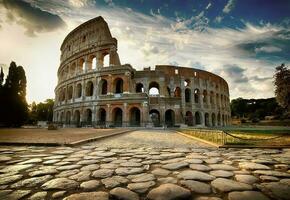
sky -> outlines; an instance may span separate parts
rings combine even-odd
[[[118,41],[118,51],[122,65],[128,63],[138,70],[142,70],[144,67],[167,64],[206,70],[221,76],[228,82],[230,91],[230,98],[266,98],[274,96],[273,77],[275,67],[283,63],[289,66],[290,56],[290,0],[152,0],[21,0],[0,0],[0,64],[4,69],[6,76],[10,62],[14,61],[25,68],[27,79],[27,100],[30,104],[33,101],[39,102],[49,98],[54,98],[54,89],[57,84],[57,70],[60,64],[60,45],[67,34],[77,26],[90,19],[101,16],[107,21],[112,34]]]

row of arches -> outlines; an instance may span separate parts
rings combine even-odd
[[[109,114],[104,108],[100,108],[96,113],[97,117],[97,125],[105,125],[108,123],[117,127],[128,126],[141,126],[141,111],[138,107],[134,107],[130,108],[128,113],[129,121],[124,121],[124,113],[123,109],[119,107],[115,107]],[[203,113],[199,111],[194,112],[186,111],[184,118],[184,123],[189,126],[196,126],[201,125],[209,127],[214,126],[224,126],[228,124],[230,119],[228,115],[217,113]],[[92,110],[88,108],[84,112],[82,116],[79,110],[75,110],[73,114],[71,111],[61,112],[59,116],[57,113],[57,121],[67,124],[73,124],[77,126],[86,125],[92,125],[93,121],[93,114]],[[159,110],[155,109],[151,109],[149,112],[149,122],[153,124],[153,126],[157,127],[165,125],[168,127],[173,127],[175,124],[175,111],[171,109],[167,109],[164,114],[164,121],[161,121],[161,114]]]
[[[69,65],[64,66],[62,69],[59,74],[59,80],[65,80],[78,74],[88,71],[97,69],[98,67],[109,66],[110,64],[110,56],[108,52],[103,52],[101,53],[96,55],[90,55],[85,58],[81,58]]]
[[[82,83],[77,83],[77,84],[74,88],[73,85],[71,85],[66,89],[67,88],[62,88],[59,90],[58,97],[59,102],[65,101],[67,98],[67,100],[71,100],[73,97],[78,98],[82,97],[83,96],[90,97],[94,95],[94,91],[96,86],[94,85],[93,81],[88,81],[85,83],[84,94],[83,94],[83,90]],[[122,78],[116,78],[113,82],[114,93],[119,94],[119,93],[123,93],[124,87],[124,82]],[[99,86],[99,90],[96,92],[100,95],[106,95],[108,92],[108,83],[106,79],[101,79],[98,85]]]

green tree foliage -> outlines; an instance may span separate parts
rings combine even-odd
[[[42,103],[43,102],[36,104],[34,101],[30,106],[29,118],[30,123],[34,123],[33,124],[37,123],[37,121],[52,121],[53,116],[53,112],[54,100],[52,99],[47,99],[46,101]]]
[[[275,89],[275,93],[278,104],[289,112],[290,112],[290,70],[283,64],[281,64],[281,66],[276,67],[276,71],[274,75],[274,81]]]
[[[26,100],[26,79],[25,72],[22,66],[17,66],[15,62],[11,62],[6,80],[4,85],[0,89],[0,124],[1,126],[18,127],[22,125],[27,119],[28,115],[28,106]],[[3,76],[4,78],[4,73]]]
[[[278,105],[275,98],[261,99],[248,99],[238,98],[231,101],[231,113],[233,117],[241,118],[258,119],[264,119],[266,115],[267,116],[275,116],[278,118],[282,115],[283,109],[283,108]]]

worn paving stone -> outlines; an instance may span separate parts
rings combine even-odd
[[[197,197],[193,199],[195,200],[223,200],[221,198],[217,197],[210,197],[200,196],[202,197]]]
[[[85,166],[79,169],[82,171],[93,171],[98,169],[101,167],[97,164],[90,164]]]
[[[202,182],[190,180],[184,180],[180,181],[180,184],[189,189],[193,192],[196,193],[207,194],[211,193],[211,186],[208,184]]]
[[[94,190],[100,186],[100,181],[96,180],[90,180],[88,181],[83,182],[80,184],[80,188],[86,191]]]
[[[129,161],[130,162],[126,162],[120,163],[120,166],[125,167],[139,167],[143,165],[141,163]]]
[[[104,163],[106,164],[102,164],[101,163],[100,168],[105,169],[115,169],[119,166],[117,164],[111,163]]]
[[[106,192],[85,192],[83,193],[73,194],[63,199],[66,200],[94,200],[92,199],[101,200],[109,200],[109,194]]]
[[[11,185],[10,187],[13,188],[30,187],[36,187],[36,186],[44,183],[53,178],[52,177],[51,175],[43,175],[45,176],[36,177],[25,179]]]
[[[46,198],[47,194],[48,193],[44,191],[42,192],[38,192],[32,195],[29,199],[30,200],[42,200]]]
[[[218,178],[211,182],[212,187],[218,190],[219,191],[223,192],[238,191],[248,190],[252,190],[253,187],[250,185],[245,183],[241,183],[233,180],[222,178]]]
[[[106,178],[112,176],[114,174],[114,170],[108,169],[101,169],[94,171],[92,175],[93,177],[98,178]]]
[[[237,168],[230,165],[222,164],[210,164],[209,167],[210,167],[214,170],[223,170],[232,171],[239,170]]]
[[[269,182],[274,181],[272,182],[276,181],[279,181],[279,178],[272,176],[262,175],[259,177],[261,181],[266,182],[267,181]]]
[[[32,166],[36,166],[33,164],[19,164],[15,165],[11,165],[7,166],[0,170],[1,173],[6,173],[16,171],[18,171],[16,172],[24,170],[34,167]]]
[[[239,167],[243,169],[252,170],[266,170],[271,169],[271,168],[265,165],[256,163],[248,162],[241,162],[243,163],[239,163]]]
[[[65,191],[57,191],[59,192],[55,192],[52,194],[52,198],[55,199],[63,197],[67,192]]]
[[[69,177],[69,179],[75,180],[79,182],[80,181],[86,181],[90,180],[90,178],[91,172],[89,171],[82,171],[78,173]]]
[[[205,165],[201,164],[190,164],[189,167],[190,168],[194,170],[203,171],[209,171],[213,169]]]
[[[129,168],[122,167],[118,168],[115,170],[116,174],[121,175],[129,175],[141,173],[144,171],[144,168]]]
[[[259,179],[252,175],[251,175],[237,174],[239,175],[235,175],[235,179],[239,182],[245,183],[248,184],[253,184],[257,182],[258,182]]]
[[[0,178],[0,185],[3,185],[7,184],[12,183],[19,180],[23,177],[23,175],[17,174],[18,175],[14,175],[3,177]]]
[[[11,200],[17,200],[25,197],[27,196],[32,192],[29,190],[18,190],[14,191],[6,196],[6,199]]]
[[[172,177],[164,177],[162,178],[158,178],[157,181],[163,184],[168,183],[176,184],[178,181],[176,178]]]
[[[72,180],[65,178],[55,178],[57,179],[53,179],[45,183],[41,186],[42,189],[47,190],[57,189],[62,190],[72,190],[78,188],[79,184],[79,183],[73,180]]]
[[[43,168],[43,169],[35,171],[29,173],[29,176],[33,176],[31,177],[37,176],[48,175],[57,174],[58,172],[59,171],[54,168]]]
[[[158,169],[154,169],[154,170],[150,172],[153,174],[159,176],[168,176],[171,172],[171,171],[164,169],[160,168],[156,168]]]
[[[0,156],[0,162],[3,162],[10,161],[12,158],[8,156]]]
[[[206,173],[198,171],[190,170],[187,170],[183,171],[177,175],[177,177],[182,179],[189,180],[197,180],[206,181],[210,181],[215,179],[215,177]]]
[[[188,166],[190,164],[186,162],[178,162],[176,163],[171,163],[164,165],[161,166],[162,168],[170,170],[175,170],[183,168]]]
[[[143,173],[141,174],[133,175],[129,175],[128,178],[131,179],[132,182],[143,182],[152,181],[156,179],[154,175],[153,174]]]
[[[120,186],[129,182],[130,181],[126,178],[121,176],[112,176],[114,177],[109,177],[101,180],[102,183],[104,184],[105,188],[110,188],[108,189],[114,188],[118,186]]]
[[[235,174],[231,171],[217,170],[212,170],[214,171],[210,171],[210,175],[212,175],[216,177],[228,178],[233,176]]]
[[[168,183],[169,184],[163,184],[158,187],[153,189],[148,193],[147,198],[147,199],[152,200],[187,200],[191,196],[191,192],[187,189],[184,188],[177,185]]]
[[[155,182],[153,181],[148,181],[148,182],[132,183],[128,184],[127,188],[128,187],[131,190],[138,193],[143,193],[147,192],[149,188],[155,185]]]
[[[277,199],[288,200],[290,195],[290,187],[289,185],[278,182],[272,182],[268,183],[261,183],[261,184],[257,186],[260,190],[274,199]]]
[[[79,173],[79,169],[72,169],[74,170],[70,170],[62,171],[59,173],[54,176],[56,177],[68,177],[76,174]]]
[[[281,183],[286,184],[290,186],[290,179],[281,179],[280,181]]]
[[[68,165],[64,166],[58,167],[55,169],[62,171],[63,170],[67,170],[78,169],[83,166],[81,165]]]
[[[290,173],[283,172],[271,170],[256,170],[252,173],[257,174],[264,175],[273,176],[282,177],[286,177],[286,178],[290,177]]]
[[[269,198],[260,192],[256,191],[245,191],[241,192],[230,192],[228,195],[228,199],[231,200],[252,200],[250,199],[257,200],[270,200]]]
[[[134,192],[131,191],[125,188],[118,187],[113,189],[108,193],[112,196],[112,197],[120,200],[139,200],[139,195]]]

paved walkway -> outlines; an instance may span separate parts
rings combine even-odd
[[[4,146],[0,147],[0,199],[83,199],[96,199],[101,200],[116,199],[135,200],[140,199],[163,200],[178,199],[201,200],[246,200],[289,199],[290,193],[290,149],[219,149],[206,147],[175,134],[162,132],[155,135],[152,131],[139,131],[132,133],[72,148],[66,147],[22,147]],[[150,141],[150,145],[145,143]]]
[[[97,146],[113,148],[136,148],[141,147],[162,148],[174,148],[181,147],[186,148],[184,147],[192,148],[207,147],[211,147],[204,143],[199,142],[185,137],[170,130],[139,130],[125,134],[124,134],[111,138],[104,139],[96,142],[92,144]]]

